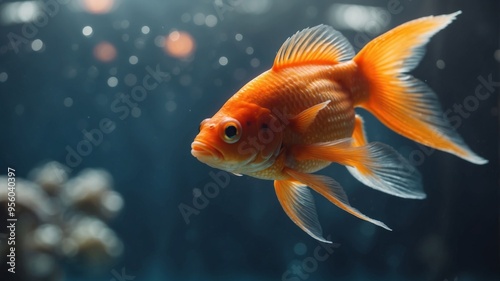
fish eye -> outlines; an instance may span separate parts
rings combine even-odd
[[[234,137],[238,134],[236,126],[232,125],[230,125],[225,128],[225,137],[229,139],[235,138]]]
[[[237,142],[240,138],[241,134],[241,127],[240,123],[236,120],[231,118],[227,118],[227,120],[224,120],[221,125],[222,130],[221,131],[221,136],[223,140],[227,143],[233,143]]]

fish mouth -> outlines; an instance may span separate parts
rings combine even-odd
[[[192,155],[197,158],[201,161],[203,159],[213,161],[220,161],[223,159],[223,155],[217,149],[210,145],[199,141],[194,141],[191,146],[192,149],[191,152]]]

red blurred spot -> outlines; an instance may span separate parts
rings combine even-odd
[[[95,46],[93,51],[95,58],[103,62],[109,62],[115,59],[115,58],[117,54],[116,48],[110,43],[104,41]]]
[[[97,14],[104,14],[109,12],[113,7],[115,1],[113,0],[82,0],[82,3],[85,10],[90,13]]]
[[[192,55],[194,51],[195,47],[195,42],[193,38],[189,33],[182,31],[172,31],[165,39],[165,45],[164,49],[170,56],[178,58],[186,58]]]

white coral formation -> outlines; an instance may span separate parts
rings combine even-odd
[[[83,171],[74,178],[69,179],[66,167],[56,162],[50,162],[34,170],[28,175],[32,181],[16,178],[16,216],[18,220],[16,229],[18,250],[24,252],[24,266],[29,269],[30,280],[58,280],[62,275],[57,261],[64,259],[70,259],[88,267],[101,267],[111,262],[123,253],[123,244],[114,231],[107,226],[106,221],[116,216],[122,208],[124,203],[120,194],[113,190],[113,182],[112,177],[107,171],[96,169],[88,169]],[[0,175],[0,207],[8,204],[7,177]],[[0,263],[5,256],[6,247],[0,247]]]
[[[120,211],[123,206],[123,199],[118,193],[112,190],[112,178],[110,174],[104,170],[88,169],[83,171],[76,177],[70,180],[64,185],[63,194],[63,198],[67,204],[74,206],[74,208],[101,218],[106,219],[112,218]]]

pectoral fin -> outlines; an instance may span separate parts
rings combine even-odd
[[[326,240],[323,236],[321,227],[318,220],[314,203],[314,200],[310,191],[305,185],[292,181],[276,180],[274,181],[275,191],[279,201],[285,212],[293,222],[312,237],[322,242],[331,243],[331,241]]]
[[[294,117],[290,119],[290,126],[296,131],[300,133],[305,133],[309,127],[313,122],[317,116],[319,112],[327,106],[331,101],[329,100],[322,103],[313,106],[308,108],[300,113]]]

